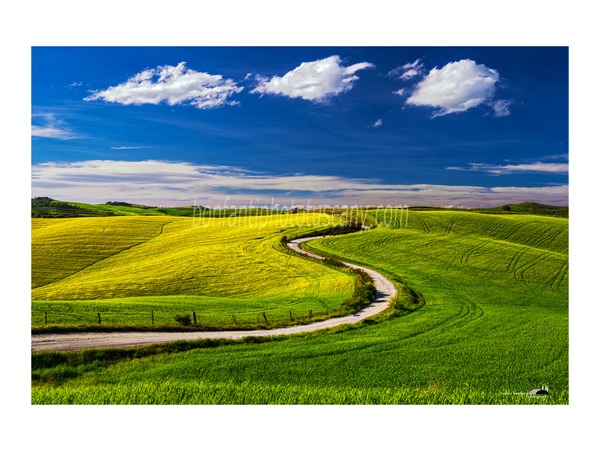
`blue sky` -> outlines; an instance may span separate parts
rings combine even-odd
[[[568,205],[568,48],[562,47],[68,47],[33,47],[32,52],[32,195],[96,203],[117,200],[159,205],[287,204],[370,205],[492,206],[523,201]]]

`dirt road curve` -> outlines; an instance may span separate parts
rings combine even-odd
[[[286,335],[310,332],[338,326],[344,324],[351,324],[383,312],[388,306],[390,299],[396,295],[397,291],[392,282],[376,271],[344,262],[346,266],[363,270],[371,277],[377,290],[377,297],[374,302],[354,315],[330,319],[314,323],[267,330],[179,332],[100,332],[32,335],[32,351],[55,350],[61,351],[108,347],[127,347],[169,342],[181,340],[216,339],[239,339],[249,336],[265,336]],[[310,240],[325,237],[323,236],[298,239],[289,242],[288,247],[297,252],[319,259],[324,259],[317,255],[303,251],[299,248],[299,244]]]

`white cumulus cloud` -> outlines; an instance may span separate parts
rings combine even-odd
[[[375,124],[371,125],[372,128],[376,128],[380,127],[383,123],[381,119],[377,119],[374,123]]]
[[[352,89],[354,82],[360,78],[354,74],[358,71],[375,67],[371,63],[363,62],[344,67],[339,56],[334,55],[327,58],[310,62],[304,62],[296,68],[282,76],[275,76],[271,78],[259,78],[259,85],[250,92],[252,93],[282,95],[293,98],[301,98],[305,100],[318,102]]]
[[[411,96],[406,100],[407,104],[418,106],[426,106],[436,108],[434,117],[453,113],[462,112],[490,101],[496,93],[496,85],[499,80],[499,75],[497,71],[468,59],[447,63],[442,69],[434,68],[417,85]],[[497,104],[496,116],[508,115],[508,103]]]
[[[232,105],[238,102],[228,100],[231,96],[242,91],[244,87],[238,87],[232,79],[225,79],[220,75],[214,75],[197,71],[187,68],[184,61],[175,66],[167,65],[145,70],[135,75],[119,85],[109,87],[102,91],[95,91],[83,100],[89,101],[100,100],[126,105],[157,104],[164,102],[170,105],[190,104],[199,109],[209,109],[225,105]]]

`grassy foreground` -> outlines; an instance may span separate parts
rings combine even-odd
[[[259,322],[265,325],[265,315],[269,324],[286,323],[307,317],[309,310],[315,318],[339,311],[342,301],[350,297],[354,290],[355,279],[351,275],[281,251],[281,237],[323,229],[342,222],[337,218],[323,214],[295,214],[291,215],[241,217],[227,219],[170,217],[108,217],[32,220],[32,324],[35,329],[98,326],[98,313],[101,327],[118,328],[177,326],[174,315],[196,313],[198,326],[257,326]]]
[[[34,355],[32,402],[38,404],[461,404],[568,404],[568,219],[534,216],[493,216],[463,212],[411,211],[408,217],[370,231],[310,242],[308,246],[398,276],[426,297],[426,307],[400,317],[392,315],[373,323],[344,330],[254,343],[214,343],[197,349],[146,356],[123,356],[114,360],[101,359],[101,353],[76,352],[72,359],[62,360],[51,354]],[[550,396],[534,397],[522,394],[549,384]],[[46,357],[51,363],[38,363]]]

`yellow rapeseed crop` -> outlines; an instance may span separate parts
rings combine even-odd
[[[159,217],[117,217],[54,219],[34,219],[32,227],[32,289],[33,311],[38,321],[44,308],[66,309],[72,314],[79,306],[89,309],[95,300],[105,311],[110,311],[111,304],[122,309],[124,304],[131,304],[133,313],[145,303],[155,305],[163,297],[170,311],[176,311],[179,297],[182,310],[189,310],[191,301],[195,309],[212,317],[209,321],[230,322],[231,314],[268,309],[274,314],[288,317],[290,308],[299,311],[313,310],[315,314],[329,312],[338,308],[341,302],[352,294],[355,282],[350,276],[317,263],[277,250],[281,237],[336,224],[341,220],[324,214],[302,213],[285,215],[219,218]],[[57,319],[61,323],[73,324],[73,320]]]

